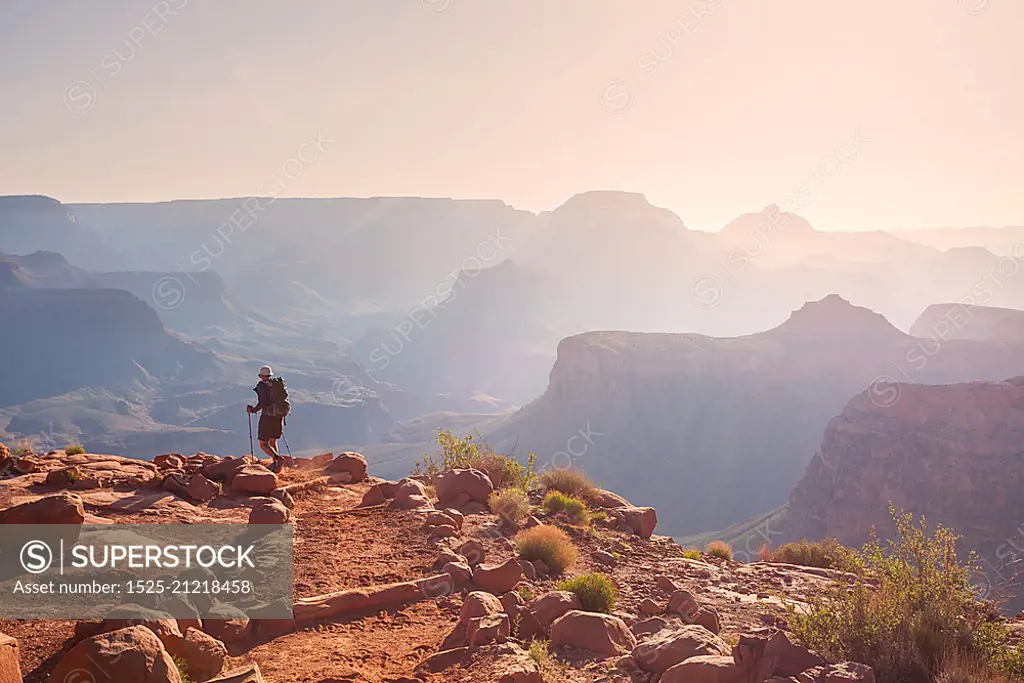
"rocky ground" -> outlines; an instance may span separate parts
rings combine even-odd
[[[21,461],[0,454],[0,524],[46,521],[101,523],[293,523],[295,531],[294,621],[189,623],[183,621],[99,622],[0,620],[0,632],[17,640],[20,669],[26,683],[61,680],[81,669],[92,673],[74,683],[104,683],[103,675],[89,668],[114,651],[146,653],[102,670],[117,680],[179,681],[167,652],[183,655],[195,680],[325,683],[506,682],[755,682],[782,676],[801,681],[874,680],[870,670],[851,663],[844,669],[824,670],[822,661],[785,638],[783,601],[799,604],[831,579],[831,570],[765,563],[741,564],[706,555],[689,560],[671,539],[651,534],[657,515],[608,495],[607,520],[581,527],[539,514],[511,529],[483,504],[491,484],[481,472],[459,471],[429,489],[416,480],[385,482],[367,476],[365,461],[354,453],[308,460],[276,477],[250,460],[224,460],[207,455],[158,457],[153,464],[96,455],[67,456],[62,453]],[[522,528],[540,523],[562,527],[580,550],[580,559],[567,576],[599,571],[611,577],[621,593],[611,616],[585,612],[571,595],[555,591],[561,579],[517,558],[512,540]],[[0,636],[0,681],[6,683],[4,653],[11,651]]]

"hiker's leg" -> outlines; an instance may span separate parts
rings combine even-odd
[[[277,439],[275,438],[268,439],[270,452],[271,452],[275,459],[278,459],[280,456],[277,446]]]
[[[270,456],[276,461],[278,455],[276,451],[276,448],[272,448],[269,440],[259,440],[260,447],[264,453]]]

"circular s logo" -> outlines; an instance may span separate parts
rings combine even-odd
[[[53,555],[51,550],[46,543],[37,540],[26,543],[21,550],[20,558],[22,566],[26,571],[32,574],[40,574],[48,570],[52,564],[53,560]]]

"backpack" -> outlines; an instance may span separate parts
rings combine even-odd
[[[287,390],[283,378],[279,377],[275,377],[270,380],[270,404],[265,411],[270,415],[276,417],[285,417],[290,414],[290,403]]]

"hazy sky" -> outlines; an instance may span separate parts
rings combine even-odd
[[[716,229],[737,215],[800,194],[798,209],[820,230],[1024,223],[1024,3],[1019,0],[506,0],[318,0],[279,2],[256,0],[125,0],[81,1],[0,0],[0,194],[41,193],[69,202],[138,201],[246,195],[273,181],[279,196],[407,195],[500,198],[521,209],[548,210],[587,188],[643,191],[652,203],[674,209],[691,228]],[[319,131],[321,145],[301,148],[306,162],[284,163]]]

